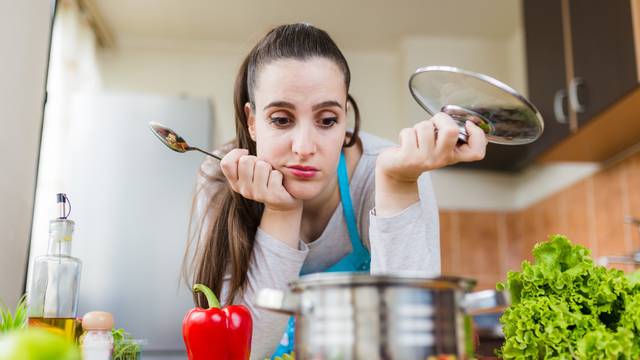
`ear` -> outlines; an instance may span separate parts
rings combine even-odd
[[[248,101],[244,106],[244,110],[248,128],[251,138],[254,142],[256,141],[255,120],[255,114],[253,113],[251,104]]]

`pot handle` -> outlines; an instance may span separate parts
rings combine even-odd
[[[262,288],[258,293],[256,299],[256,304],[258,307],[273,311],[290,315],[293,315],[300,312],[300,300],[298,296],[290,292],[286,292],[279,290],[267,288]]]
[[[470,315],[477,315],[485,313],[493,313],[502,311],[511,304],[510,295],[508,291],[484,290],[480,291],[463,294],[464,296],[461,304],[464,311]]]

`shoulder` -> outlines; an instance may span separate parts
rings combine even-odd
[[[362,152],[351,180],[351,186],[356,194],[362,194],[365,198],[371,195],[371,201],[373,201],[373,192],[375,184],[375,169],[377,156],[385,149],[391,147],[398,146],[391,141],[372,134],[360,131],[359,138],[362,148]]]
[[[376,159],[379,154],[385,149],[390,147],[397,146],[396,144],[391,141],[369,133],[364,132],[360,132],[359,139],[362,145],[362,153],[359,162],[360,162],[359,167],[362,167],[366,169],[371,169],[375,168]]]
[[[220,161],[209,156],[206,156],[204,160],[200,166],[197,176],[198,184],[205,183],[215,179],[223,179],[224,175],[220,167]],[[213,151],[213,154],[223,157],[226,154],[233,149],[232,143],[227,143]]]
[[[206,156],[199,168],[196,177],[196,185],[193,199],[192,212],[194,219],[204,220],[211,209],[211,203],[217,195],[222,194],[226,184],[226,179],[219,165],[219,160]],[[213,151],[214,154],[223,156],[233,148],[232,144],[228,143]],[[203,230],[208,228],[201,224]]]
[[[376,157],[377,155],[385,149],[390,147],[397,146],[397,144],[387,139],[368,133],[364,132],[360,132],[359,136],[362,143],[363,151],[363,155],[372,156]]]
[[[196,177],[196,197],[201,198],[209,198],[215,194],[226,181],[226,179],[220,167],[220,161],[211,157],[207,156],[201,164]],[[233,149],[233,145],[231,143],[227,143],[212,152],[222,157],[231,150]]]

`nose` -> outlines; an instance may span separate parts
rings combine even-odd
[[[301,124],[295,132],[292,143],[292,150],[296,155],[302,159],[306,159],[316,153],[315,129],[308,124]]]

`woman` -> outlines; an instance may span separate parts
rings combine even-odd
[[[459,128],[450,117],[442,113],[401,131],[398,146],[368,134],[359,134],[360,120],[357,104],[349,94],[350,72],[344,56],[326,32],[306,24],[292,24],[274,28],[253,48],[241,66],[235,86],[236,139],[219,151],[224,157],[220,163],[212,159],[205,160],[201,168],[194,216],[199,220],[195,235],[197,243],[189,245],[194,254],[185,258],[193,283],[205,283],[226,302],[244,304],[252,311],[254,322],[252,358],[260,359],[292,350],[293,321],[284,316],[256,308],[253,304],[256,292],[262,288],[286,289],[288,283],[303,274],[325,271],[369,271],[376,274],[409,271],[432,275],[440,272],[439,239],[437,207],[428,171],[458,162],[483,159],[487,143],[483,131],[470,122],[465,125],[470,136],[467,144],[456,146]],[[355,119],[353,131],[347,130],[347,112],[353,110]]]

